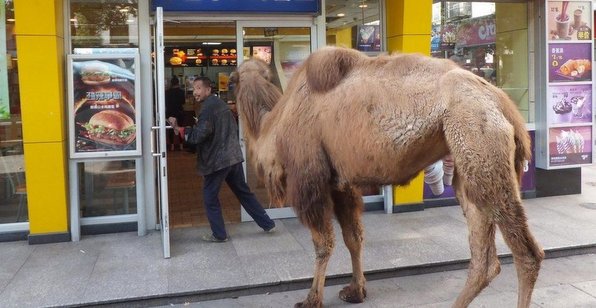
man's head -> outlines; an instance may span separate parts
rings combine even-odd
[[[209,78],[205,77],[199,77],[194,80],[193,85],[193,95],[196,101],[200,102],[204,101],[207,97],[211,95],[211,81]]]

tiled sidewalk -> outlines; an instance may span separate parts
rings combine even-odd
[[[28,307],[82,305],[105,303],[141,304],[146,306],[165,298],[216,298],[236,294],[249,294],[284,288],[289,289],[308,285],[312,274],[314,255],[310,233],[295,219],[277,220],[277,233],[265,234],[255,223],[242,223],[227,226],[232,240],[225,243],[207,243],[200,241],[200,235],[209,229],[204,227],[172,230],[172,259],[162,259],[160,233],[154,232],[141,238],[134,233],[125,233],[83,237],[80,242],[73,242],[31,246],[24,242],[0,243],[0,307]],[[451,206],[410,213],[390,214],[371,212],[364,215],[366,245],[364,255],[364,268],[369,275],[401,275],[427,271],[448,269],[448,265],[462,268],[469,257],[466,226],[459,207]],[[593,172],[583,176],[586,187],[581,195],[524,200],[533,233],[546,250],[552,251],[567,250],[569,254],[585,252],[596,247],[596,187],[590,186],[596,182]],[[336,224],[337,245],[327,271],[329,277],[339,282],[351,272],[349,257]],[[498,234],[498,252],[506,255],[509,251]]]

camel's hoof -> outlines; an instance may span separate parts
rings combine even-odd
[[[316,303],[310,302],[312,301],[305,300],[305,301],[297,303],[294,306],[294,308],[319,308],[323,307],[321,303],[320,302]]]
[[[366,297],[367,296],[366,291],[367,290],[363,287],[361,288],[349,286],[344,287],[339,293],[339,298],[344,301],[346,302],[353,303],[362,303]]]

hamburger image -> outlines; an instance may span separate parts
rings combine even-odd
[[[111,79],[110,73],[107,65],[99,62],[92,62],[84,65],[81,69],[81,78],[82,82],[88,85],[96,85],[109,83]]]
[[[213,65],[219,65],[219,60],[215,58],[211,59],[212,66]]]
[[[81,125],[87,138],[98,143],[113,146],[125,146],[131,144],[136,138],[136,126],[132,118],[125,114],[117,110],[104,110],[96,113],[90,118],[88,122]]]
[[[173,65],[181,65],[183,61],[182,58],[178,57],[179,56],[174,56],[169,59],[170,64]]]

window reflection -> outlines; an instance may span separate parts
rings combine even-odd
[[[99,161],[79,163],[79,196],[81,212],[81,217],[90,217],[112,215],[135,214],[137,206],[136,197],[136,183],[135,160],[119,160],[117,161]]]
[[[450,1],[436,1],[433,5],[432,23],[431,56],[451,59],[465,69],[469,70],[504,90],[518,105],[519,110],[528,122],[534,122],[529,112],[528,53],[528,30],[527,3],[522,3]]]
[[[138,47],[138,4],[137,0],[121,0],[101,1],[71,0],[70,5],[70,25],[73,48],[82,47]]]
[[[347,1],[343,0],[326,0],[326,8],[327,44],[352,48],[365,52],[380,52],[382,49],[381,42],[382,42],[380,5],[378,0],[351,0]]]
[[[20,97],[18,78],[18,68],[15,29],[16,21],[14,11],[14,1],[0,0],[0,4],[4,9],[4,13],[0,15],[0,23],[3,36],[0,36],[0,136],[0,205],[0,223],[8,223],[23,222],[28,220],[24,161],[21,118]]]

